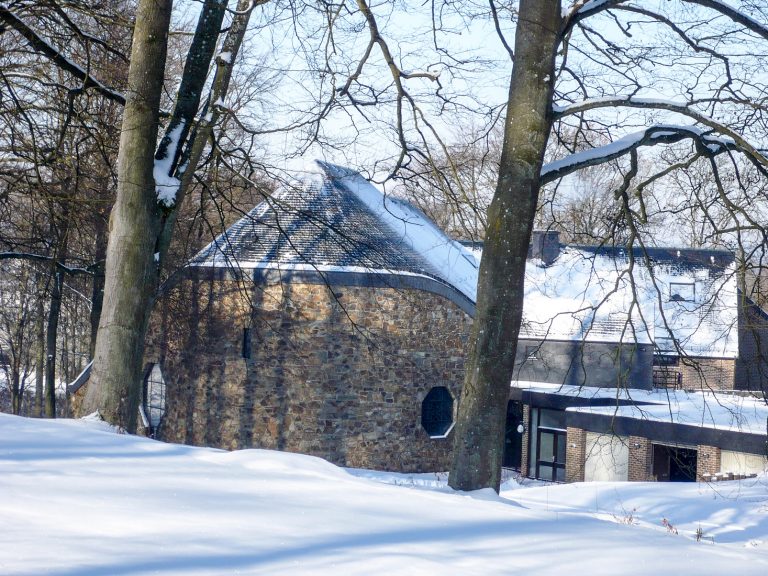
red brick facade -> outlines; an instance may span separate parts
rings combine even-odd
[[[735,359],[691,358],[682,358],[678,369],[682,376],[682,388],[686,390],[709,390],[713,391],[728,390],[733,390],[735,386]]]
[[[530,414],[531,408],[527,405],[523,405],[523,422],[525,431],[522,439],[521,462],[521,467],[520,471],[522,476],[530,476],[529,465],[530,455],[529,457],[530,435],[531,437],[530,423],[531,419]]]

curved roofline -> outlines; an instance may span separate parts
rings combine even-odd
[[[318,268],[298,269],[286,265],[280,268],[265,268],[244,266],[237,268],[230,268],[211,266],[189,266],[184,269],[184,276],[196,279],[211,279],[215,280],[248,278],[256,284],[271,284],[296,282],[315,285],[338,286],[347,286],[375,288],[412,289],[432,293],[447,299],[473,318],[475,314],[475,303],[454,287],[430,276],[377,270],[361,271],[323,270]]]

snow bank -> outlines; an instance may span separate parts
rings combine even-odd
[[[768,569],[768,482],[763,478],[752,481],[718,483],[715,490],[705,485],[624,484],[549,486],[503,492],[504,499],[482,493],[454,493],[445,488],[395,486],[356,477],[320,459],[262,450],[232,452],[167,444],[103,430],[97,422],[32,420],[0,414],[0,519],[2,523],[0,573],[18,575],[99,576],[159,574],[193,576],[232,574],[307,575],[463,575],[512,574],[561,575],[565,565],[572,574],[608,575],[666,573],[764,575]],[[622,509],[636,508],[637,526],[618,523]],[[692,535],[699,523],[715,542],[695,542]],[[663,516],[678,527],[680,536],[670,536],[659,524]]]

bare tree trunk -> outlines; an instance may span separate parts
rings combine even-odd
[[[118,190],[110,221],[110,233],[107,247],[104,298],[95,348],[93,370],[83,406],[86,412],[99,410],[103,417],[131,432],[135,431],[139,398],[141,366],[145,333],[157,278],[157,266],[154,260],[154,250],[161,219],[161,209],[158,205],[153,174],[155,146],[157,140],[160,97],[163,83],[172,0],[140,0],[137,10],[128,80],[127,101],[123,118],[118,159]]]
[[[56,403],[55,388],[56,348],[62,295],[61,291],[63,279],[63,273],[55,269],[56,259],[54,259],[53,284],[46,333],[45,383],[45,389],[44,393],[45,399],[45,416],[48,418],[56,418]]]
[[[36,356],[35,361],[36,365],[35,374],[35,396],[33,414],[36,417],[42,417],[43,413],[44,380],[45,364],[45,309],[42,290],[41,289],[37,296],[36,334]]]
[[[175,107],[165,135],[152,159],[152,144],[156,141],[159,100],[163,71],[157,47],[145,46],[149,38],[160,39],[159,15],[149,11],[146,5],[154,3],[142,0],[138,10],[129,78],[129,94],[124,116],[118,161],[118,188],[116,204],[112,211],[105,269],[104,297],[94,356],[94,366],[83,407],[84,412],[98,410],[106,420],[134,433],[141,387],[141,365],[145,336],[159,276],[159,269],[165,257],[176,212],[201,155],[187,149],[189,142],[185,141],[194,122],[226,7],[226,2],[206,0],[188,56]],[[251,12],[261,1],[240,0],[225,45],[230,55],[220,57],[212,93],[224,98],[229,79],[229,69],[239,47]],[[165,172],[163,178],[173,177],[181,181],[174,198],[158,201],[153,173],[154,159]],[[191,142],[204,142],[209,132],[199,130]],[[210,116],[215,120],[219,105],[217,97]],[[166,17],[162,36],[167,36],[168,21]],[[230,39],[236,29],[238,37],[236,42]],[[145,32],[148,26],[156,27],[153,33]],[[179,162],[185,149],[185,162]]]
[[[449,482],[454,489],[469,490],[491,487],[498,491],[503,450],[504,424],[523,305],[525,264],[538,198],[543,157],[552,122],[552,103],[555,57],[561,23],[560,0],[521,0],[515,42],[515,61],[511,79],[499,176],[495,194],[488,213],[488,223],[478,283],[478,297],[470,350],[457,422],[453,459]]]
[[[59,229],[55,231],[56,243],[51,264],[51,277],[53,279],[46,332],[45,385],[44,395],[45,413],[46,418],[56,418],[56,378],[57,346],[62,298],[63,279],[64,273],[58,267],[59,262],[65,262],[68,254],[69,230],[69,215],[65,203]],[[53,209],[51,213],[53,218],[55,212]]]
[[[19,415],[21,410],[22,394],[20,382],[20,374],[18,368],[15,366],[11,373],[11,392],[12,414]]]
[[[91,330],[88,355],[89,360],[93,359],[95,351],[96,340],[102,307],[104,290],[104,262],[106,255],[107,234],[106,227],[100,217],[97,217],[96,229],[95,254],[94,260],[97,264],[93,275],[90,321],[90,328]]]

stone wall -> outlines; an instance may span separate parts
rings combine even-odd
[[[456,411],[463,376],[464,348],[472,319],[447,299],[424,291],[292,283],[261,285],[231,280],[184,280],[159,302],[152,319],[146,361],[160,362],[167,387],[167,412],[159,434],[163,440],[231,449],[253,447],[285,450],[319,456],[339,465],[405,471],[441,471],[449,468],[452,437],[431,439],[421,425],[421,402],[433,386],[446,386],[452,394]],[[251,358],[243,356],[246,340]]]

